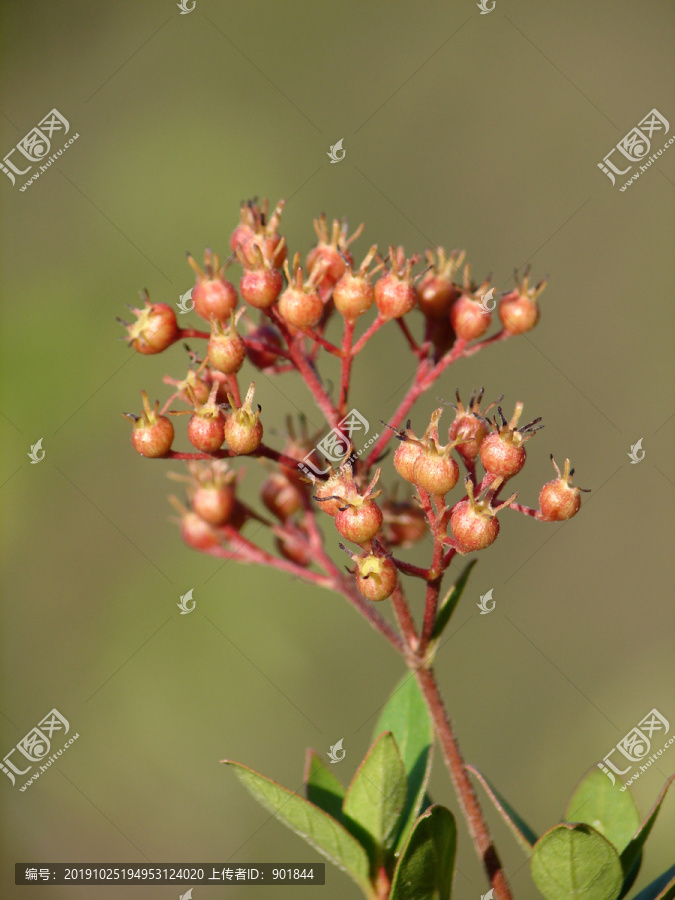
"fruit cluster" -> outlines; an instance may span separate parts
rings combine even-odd
[[[131,347],[143,354],[158,354],[180,340],[201,339],[207,342],[203,358],[188,348],[191,361],[184,379],[164,378],[174,390],[163,408],[151,406],[144,391],[141,416],[130,415],[133,447],[144,457],[187,460],[189,511],[176,500],[184,541],[197,550],[280,567],[322,584],[338,584],[337,568],[326,554],[315,514],[332,516],[340,538],[359,547],[358,553],[348,552],[355,566],[349,570],[360,596],[376,602],[400,593],[399,573],[420,578],[434,585],[456,555],[482,550],[495,542],[501,528],[496,514],[508,507],[542,521],[563,521],[580,508],[580,489],[571,485],[570,461],[540,492],[538,509],[518,505],[515,494],[500,502],[498,495],[526,461],[525,443],[542,427],[539,418],[521,427],[522,402],[507,422],[498,400],[481,413],[482,391],[474,392],[466,408],[458,397],[446,444],[439,439],[440,408],[434,412],[422,437],[402,425],[417,399],[450,364],[493,343],[530,330],[539,320],[538,298],[546,282],[530,287],[528,270],[498,302],[501,330],[483,341],[495,307],[489,280],[474,284],[464,251],[427,250],[424,257],[392,246],[383,258],[373,244],[357,267],[349,248],[364,226],[349,237],[346,223],[335,220],[330,230],[324,215],[314,221],[317,241],[302,266],[299,252],[289,261],[285,239],[278,233],[283,201],[268,217],[268,205],[252,201],[242,204],[240,220],[230,239],[231,256],[223,266],[218,256],[207,249],[202,269],[188,253],[188,262],[197,277],[191,295],[194,312],[209,324],[209,331],[179,327],[175,311],[166,303],[152,303],[146,290],[134,324],[124,322]],[[291,422],[282,451],[264,444],[260,407],[254,404],[254,383],[250,381],[243,401],[237,376],[247,361],[266,378],[291,372],[300,373],[331,429],[346,413],[353,361],[379,329],[394,321],[419,364],[413,385],[370,453],[361,459],[351,444],[338,468],[326,467],[315,445],[322,432],[311,437],[303,421],[297,434]],[[271,468],[259,494],[270,520],[238,498],[236,488],[241,479],[227,460],[243,455]],[[392,463],[397,474],[416,491],[402,501],[380,488],[381,468],[374,469],[390,439],[399,441]],[[434,543],[433,559],[429,568],[419,568],[394,557],[394,548],[409,546],[426,536]],[[322,349],[341,361],[339,396],[333,397],[320,377],[317,362]],[[273,530],[278,558],[242,536],[242,527],[251,518]],[[189,415],[187,434],[193,452],[174,452],[174,428],[170,416]],[[423,335],[416,340],[405,319],[416,309],[423,315]],[[355,324],[374,305],[376,318],[355,342]],[[337,313],[342,320],[342,340],[336,345],[327,337]],[[238,288],[224,276],[232,264],[242,267]],[[310,458],[320,477],[308,480],[299,466]],[[450,505],[445,499],[461,480],[465,493]],[[479,480],[475,474],[478,461],[486,474]],[[177,400],[189,409],[168,409]],[[424,258],[427,267],[412,274]]]

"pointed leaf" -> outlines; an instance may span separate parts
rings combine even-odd
[[[511,830],[522,849],[530,856],[538,838],[535,833],[477,769],[470,765],[465,767],[479,780],[498,811]]]
[[[345,788],[326,765],[321,757],[310,748],[307,752],[305,772],[306,794],[309,801],[322,809],[338,821],[342,821],[342,805],[345,794]]]
[[[547,900],[616,900],[621,892],[623,876],[619,855],[614,847],[597,831],[587,824],[561,824],[546,832],[536,844],[531,861],[531,873],[536,885]]]
[[[563,820],[572,823],[576,822],[589,824],[603,835],[621,854],[640,824],[640,816],[634,799],[631,793],[627,791],[621,792],[597,766],[584,776],[571,796]]]
[[[369,898],[374,896],[369,880],[369,861],[363,848],[345,828],[322,810],[303,798],[248,767],[230,760],[222,760],[227,764],[234,767],[235,774],[256,800],[282,822],[302,837],[313,847],[354,879]]]
[[[395,871],[389,900],[450,900],[456,849],[456,827],[454,817],[450,811],[441,806],[431,806],[417,821],[403,850]]]
[[[346,826],[368,851],[374,869],[379,868],[385,856],[385,852],[391,848],[407,796],[407,782],[404,765],[391,732],[384,732],[370,749],[360,766],[346,794],[343,805],[343,813]]]
[[[407,798],[402,815],[400,829],[395,841],[396,849],[400,850],[406,841],[412,828],[420,813],[431,769],[433,740],[433,726],[427,707],[414,676],[408,673],[400,681],[381,713],[376,726],[374,737],[385,731],[390,731],[393,735],[405,768],[408,784]]]
[[[675,779],[675,775],[673,775],[664,786],[647,818],[642,822],[630,841],[621,854],[621,862],[626,873],[630,871],[639,856],[657,817],[664,799],[669,787]]]
[[[673,866],[660,876],[632,899],[634,900],[673,900],[675,897],[675,866]]]
[[[478,560],[474,559],[466,565],[457,580],[439,606],[431,640],[434,641],[438,639],[447,625],[460,599],[467,582],[472,569]]]

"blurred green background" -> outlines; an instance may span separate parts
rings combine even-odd
[[[367,225],[354,256],[374,242],[420,251],[430,244],[465,247],[477,278],[491,272],[500,291],[509,288],[514,268],[532,261],[534,278],[550,275],[537,331],[459,363],[419,405],[414,422],[420,430],[437,400],[480,386],[546,421],[517,484],[522,502],[535,504],[539,486],[552,476],[548,454],[572,458],[579,485],[594,489],[574,523],[547,526],[506,514],[499,542],[480,559],[438,662],[439,678],[467,759],[488,774],[538,833],[557,822],[576,781],[655,706],[675,726],[672,643],[673,438],[672,325],[675,149],[622,194],[596,167],[613,145],[655,106],[675,125],[671,5],[664,2],[497,2],[493,13],[481,16],[474,3],[221,3],[203,0],[186,16],[169,0],[3,4],[2,156],[55,106],[79,139],[24,193],[2,178],[3,331],[0,499],[4,513],[3,688],[0,721],[3,755],[54,706],[81,736],[50,771],[23,793],[3,778],[2,897],[43,897],[40,888],[13,886],[14,862],[303,862],[321,858],[257,806],[219,759],[238,759],[298,790],[306,746],[323,753],[341,737],[348,755],[335,772],[348,782],[367,747],[375,715],[403,670],[396,657],[341,599],[274,573],[199,556],[182,546],[167,503],[167,465],[138,458],[120,412],[138,409],[140,388],[165,399],[164,372],[182,378],[186,361],[180,346],[151,359],[128,352],[115,319],[145,286],[153,299],[173,304],[193,284],[184,251],[200,258],[206,245],[224,254],[244,197],[287,198],[282,230],[292,251],[312,246],[312,218],[321,211]],[[413,369],[397,329],[384,329],[357,365],[353,403],[372,423],[392,415]],[[283,428],[285,413],[302,409],[318,427],[322,419],[295,376],[278,383],[256,377],[267,435]],[[670,797],[655,828],[637,887],[670,866],[675,803]],[[487,810],[517,898],[537,897],[522,856],[500,820]],[[455,897],[478,899],[487,886],[462,824]],[[634,785],[640,809],[646,813],[675,762],[672,749]],[[347,877],[327,864],[327,885],[304,888],[299,896],[332,900],[358,895]],[[458,808],[439,755],[430,789],[436,801]],[[112,889],[51,887],[50,898],[112,897]],[[115,897],[177,897],[179,888],[117,888]],[[480,617],[475,602],[493,587],[495,613]],[[196,612],[181,617],[175,604],[193,587]],[[347,158],[332,166],[326,151],[342,137]],[[32,466],[26,453],[40,437],[47,456]],[[631,465],[627,451],[641,437],[646,457]],[[226,892],[254,898],[269,892],[243,886]],[[224,888],[195,888],[195,897],[226,893]],[[247,462],[252,498],[259,466]]]

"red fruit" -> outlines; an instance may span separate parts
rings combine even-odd
[[[187,430],[188,438],[194,447],[199,451],[205,453],[212,453],[221,448],[225,438],[224,423],[219,410],[216,414],[206,410],[206,404],[190,418]]]
[[[283,287],[283,276],[278,269],[271,267],[266,267],[264,265],[258,268],[245,271],[240,281],[239,288],[243,299],[252,306],[259,309],[269,309],[277,300]]]
[[[373,303],[374,293],[370,280],[371,274],[368,274],[368,269],[377,249],[373,244],[358,270],[354,272],[351,265],[334,286],[332,296],[336,309],[347,321],[354,321],[368,310]]]
[[[303,280],[303,271],[299,264],[299,254],[296,254],[293,264],[293,271],[292,276],[286,261],[284,265],[286,276],[288,280],[288,286],[279,299],[278,307],[280,315],[288,324],[300,328],[307,328],[316,325],[320,320],[324,310],[324,306],[315,287],[316,280],[320,271],[317,267],[310,275],[306,285]]]
[[[480,405],[484,391],[482,387],[478,392],[474,391],[471,396],[469,403],[465,409],[461,401],[458,390],[456,394],[457,400],[457,410],[455,419],[449,428],[448,435],[451,442],[459,441],[456,445],[456,449],[465,462],[471,464],[478,456],[482,443],[489,432],[488,423],[484,417],[480,415]],[[489,407],[484,411],[486,412],[491,408]]]
[[[450,321],[457,336],[462,340],[471,341],[483,335],[491,324],[492,314],[483,307],[480,302],[463,293],[453,304],[450,311]]]
[[[507,500],[496,507],[492,507],[492,498],[502,483],[502,479],[496,479],[487,490],[485,499],[474,498],[472,481],[467,477],[465,482],[468,496],[467,500],[460,501],[453,509],[450,518],[450,526],[453,537],[460,546],[462,554],[484,549],[495,541],[499,533],[500,527],[496,516],[499,511],[512,503],[517,495],[513,495]]]
[[[478,510],[468,501],[461,501],[454,508],[450,518],[450,525],[454,539],[461,545],[464,552],[471,552],[484,549],[495,541],[499,533],[500,527],[497,518]]]
[[[212,367],[223,374],[233,374],[240,370],[246,356],[246,344],[236,330],[234,321],[225,329],[215,317],[212,321],[212,328],[207,349],[208,360]]]
[[[259,419],[260,405],[254,413],[252,403],[254,392],[254,384],[251,383],[244,402],[239,409],[233,397],[228,395],[232,410],[225,418],[225,439],[230,450],[236,455],[246,455],[255,451],[261,443],[263,435],[263,427]]]
[[[443,496],[455,486],[459,478],[459,467],[453,458],[445,453],[439,453],[431,446],[429,449],[423,449],[417,456],[413,466],[413,483],[429,493],[438,496]]]
[[[283,345],[281,336],[277,329],[270,325],[262,325],[250,332],[246,340],[248,357],[251,363],[259,369],[265,369],[273,366],[279,357],[275,353],[270,350],[257,348],[252,345],[252,342],[259,342],[274,347],[282,348]]]
[[[516,277],[516,289],[503,296],[499,305],[499,314],[505,332],[510,335],[525,333],[533,328],[538,322],[540,313],[537,301],[538,296],[544,289],[546,285],[546,280],[542,280],[535,288],[529,288],[529,266],[525,270],[522,282]]]
[[[192,498],[192,508],[201,518],[213,525],[221,525],[226,523],[234,510],[235,500],[235,493],[233,487],[224,485],[220,487],[210,486],[201,486],[197,488]]]
[[[417,291],[412,281],[411,272],[414,265],[419,261],[419,257],[415,256],[405,260],[403,248],[394,249],[390,247],[390,260],[391,270],[380,278],[374,285],[374,299],[381,316],[388,319],[395,318],[401,318],[413,309],[417,301]]]
[[[581,504],[581,489],[571,486],[570,481],[574,471],[570,466],[570,461],[566,458],[563,475],[560,471],[552,456],[550,456],[559,478],[545,484],[542,488],[539,497],[539,503],[540,511],[538,517],[545,521],[563,521],[569,519],[579,511]]]
[[[387,557],[380,557],[370,554],[363,558],[355,557],[356,567],[356,584],[359,591],[365,598],[378,603],[388,598],[395,590],[398,579],[396,567],[392,560]]]
[[[294,563],[304,568],[309,566],[313,560],[313,552],[307,538],[307,529],[300,525],[296,526],[305,536],[304,538],[299,535],[291,534],[286,534],[277,537],[275,543],[282,556]]]
[[[278,472],[269,475],[264,481],[261,487],[261,498],[266,508],[274,515],[283,521],[287,520],[291,516],[302,506],[302,492],[282,474]]]
[[[414,483],[414,465],[423,448],[410,432],[408,440],[402,439],[394,454],[393,463],[398,474],[407,481]]]
[[[342,507],[346,505],[345,496],[346,492],[342,475],[338,472],[331,475],[326,481],[317,483],[315,490],[314,497],[317,501],[321,510],[334,518]]]
[[[129,414],[123,414],[133,425],[131,440],[134,447],[139,454],[151,458],[157,458],[165,456],[170,450],[174,439],[174,429],[170,420],[166,417],[159,414],[159,401],[156,402],[154,410],[150,407],[146,392],[142,390],[143,410],[140,417]]]
[[[193,549],[203,551],[219,546],[220,542],[217,534],[209,524],[194,512],[186,512],[183,516],[181,522],[181,534],[185,543]]]
[[[242,204],[240,211],[240,223],[235,229],[230,240],[230,246],[233,252],[238,252],[245,266],[254,268],[258,265],[259,253],[275,267],[280,267],[286,256],[286,249],[278,232],[278,226],[285,201],[280,201],[269,220],[267,220],[268,200],[264,200],[261,208],[254,199]]]
[[[306,260],[307,270],[311,273],[320,267],[320,274],[317,278],[316,284],[321,292],[328,292],[343,275],[347,265],[353,264],[353,259],[349,250],[349,246],[361,233],[363,229],[362,224],[351,237],[347,238],[347,221],[332,220],[332,233],[329,237],[326,217],[324,213],[313,222],[318,241],[317,246],[310,251]]]
[[[408,502],[387,502],[383,507],[385,540],[389,546],[410,546],[421,539],[427,533],[428,525],[423,509]]]
[[[463,263],[465,256],[465,251],[453,250],[448,258],[443,248],[439,247],[437,251],[438,261],[436,262],[433,251],[427,249],[426,256],[427,262],[430,268],[423,276],[417,287],[418,295],[418,306],[425,316],[433,318],[443,318],[447,315],[453,302],[460,296],[461,291],[454,283],[453,278],[456,271]]]
[[[227,321],[237,306],[238,298],[237,291],[233,284],[224,278],[225,267],[221,268],[219,256],[206,249],[204,257],[204,272],[189,253],[187,257],[188,263],[197,275],[197,280],[191,294],[195,312],[203,318],[210,322],[214,318],[223,323]]]
[[[162,352],[179,338],[180,330],[174,310],[165,303],[150,304],[148,291],[142,291],[141,296],[145,302],[144,309],[131,308],[137,318],[136,322],[130,324],[118,319],[127,329],[130,345],[138,352],[148,355]]]
[[[506,422],[501,407],[497,407],[501,420],[501,425],[491,423],[496,430],[483,440],[480,449],[480,459],[486,471],[493,475],[506,479],[510,478],[517,474],[524,466],[527,454],[523,445],[541,426],[537,426],[541,419],[536,419],[519,429],[516,426],[523,410],[523,403],[516,404],[514,413],[510,422]]]
[[[349,505],[345,508],[339,510],[335,518],[335,524],[338,531],[344,538],[354,543],[361,544],[366,543],[374,538],[381,528],[383,521],[383,513],[373,500],[364,500],[358,505]]]

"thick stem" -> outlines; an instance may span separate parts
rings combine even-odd
[[[430,668],[421,667],[417,668],[408,661],[424,697],[432,717],[445,762],[448,769],[473,842],[477,853],[483,864],[497,900],[512,900],[512,895],[472,784],[441,697],[434,673]]]

